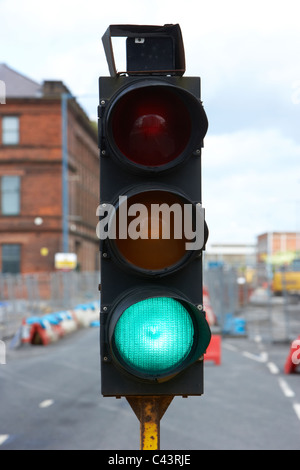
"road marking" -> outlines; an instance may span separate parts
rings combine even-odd
[[[272,374],[276,375],[279,374],[280,371],[276,364],[275,364],[271,362],[267,363],[267,366]]]
[[[257,343],[261,343],[262,341],[262,337],[258,334],[254,337],[254,341]]]
[[[268,359],[268,354],[267,352],[263,352],[258,356],[254,354],[250,353],[246,351],[242,352],[243,356],[261,363],[266,363]]]
[[[46,408],[51,406],[52,404],[53,406],[54,400],[50,399],[46,400],[45,400],[39,404],[39,407],[42,408]]]
[[[291,398],[295,396],[295,393],[293,391],[289,386],[285,380],[281,378],[278,379],[279,383],[279,384],[284,394],[287,398]]]
[[[296,403],[292,405],[294,406],[293,407],[296,414],[299,420],[300,420],[300,404]]]
[[[0,436],[0,445],[2,445],[9,437],[9,435],[5,434],[1,435]]]
[[[232,351],[236,351],[234,352],[238,351],[237,347],[232,345],[228,343],[224,343],[226,344],[223,344],[223,347],[228,350]]]

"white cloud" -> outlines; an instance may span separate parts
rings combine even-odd
[[[264,129],[260,130],[252,129],[244,129],[235,133],[216,135],[208,135],[205,140],[204,159],[204,167],[208,169],[219,170],[226,173],[241,169],[261,171],[280,168],[285,167],[299,167],[300,155],[300,144],[285,136],[278,129]]]
[[[297,200],[300,201],[300,145],[282,135],[275,129],[262,131],[246,130],[231,134],[211,136],[206,138],[203,156],[203,204],[206,209],[206,216],[210,230],[210,240],[217,241],[224,240],[237,242],[243,240],[254,241],[257,234],[270,230],[300,230],[300,215],[297,211]]]

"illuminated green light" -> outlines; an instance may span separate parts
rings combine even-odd
[[[123,312],[116,325],[114,333],[114,343],[117,351],[124,362],[130,367],[142,373],[156,375],[160,375],[169,370],[175,368],[185,360],[192,349],[194,337],[194,327],[190,314],[182,304],[172,298],[164,297],[158,297],[144,300],[132,305]]]

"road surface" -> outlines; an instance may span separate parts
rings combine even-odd
[[[139,423],[125,399],[103,398],[100,394],[98,327],[78,331],[49,346],[26,346],[16,350],[9,350],[7,344],[6,365],[0,365],[0,450],[17,449],[111,449],[139,449]],[[205,366],[205,393],[203,397],[175,398],[161,421],[161,449],[185,450],[220,449],[300,449],[300,373],[287,376],[282,373],[289,347],[285,344],[279,345],[263,342],[257,336],[255,340],[244,338],[228,338],[222,340],[222,366],[207,362]]]

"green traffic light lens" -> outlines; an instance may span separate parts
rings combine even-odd
[[[178,301],[172,298],[164,297],[155,297],[138,302],[132,305],[123,312],[115,326],[114,335],[114,344],[119,357],[126,366],[138,373],[155,376],[161,376],[167,372],[172,373],[172,369],[176,369],[188,356],[191,352],[194,340],[194,325],[190,314],[186,308]]]

